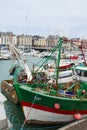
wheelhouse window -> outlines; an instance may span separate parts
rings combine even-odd
[[[77,70],[77,73],[80,77],[81,75],[81,70]]]
[[[80,76],[84,76],[84,71],[82,71],[82,75]]]
[[[84,74],[85,77],[87,77],[87,71],[85,71]]]
[[[73,75],[75,75],[87,77],[87,71],[77,69],[73,69],[72,72]]]

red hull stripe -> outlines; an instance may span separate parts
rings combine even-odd
[[[68,64],[66,65],[64,65],[60,66],[60,69],[68,68],[72,65]]]
[[[77,110],[79,111],[74,110],[68,111],[70,110],[62,110],[54,108],[46,107],[48,106],[43,106],[38,104],[34,104],[32,107],[32,108],[34,108],[40,110],[54,113],[59,114],[65,114],[72,115],[78,112],[81,114],[87,114],[87,110]],[[33,104],[29,102],[22,101],[21,104],[23,106],[31,107],[31,106]],[[61,106],[60,105],[60,107],[61,107]]]

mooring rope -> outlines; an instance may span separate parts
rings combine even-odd
[[[20,130],[24,130],[23,129],[29,116],[33,106],[37,97],[37,94],[34,98],[33,103],[32,103],[27,116],[23,123],[23,124]]]

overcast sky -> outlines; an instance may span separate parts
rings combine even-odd
[[[87,0],[0,0],[0,31],[11,31],[15,34],[23,34],[47,36],[51,34],[60,35],[64,35],[70,37],[76,37],[87,38]]]

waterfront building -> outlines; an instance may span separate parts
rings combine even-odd
[[[33,46],[36,47],[47,47],[47,43],[45,37],[38,36],[34,36],[33,39]]]
[[[15,35],[13,35],[12,39],[12,43],[15,45],[17,45],[17,36]]]
[[[21,34],[23,35],[18,35],[17,38],[17,45],[20,46],[32,46],[32,36],[31,35],[27,35]]]
[[[0,43],[3,44],[15,44],[16,46],[17,42],[17,36],[15,35],[11,32],[0,32]]]
[[[59,36],[57,35],[50,35],[47,37],[48,47],[53,47],[57,44],[59,40]]]

